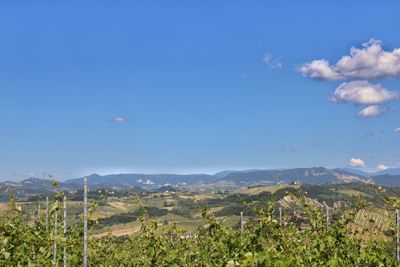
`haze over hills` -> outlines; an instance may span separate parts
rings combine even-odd
[[[385,170],[379,171],[374,173],[374,175],[382,175],[386,174],[393,175],[400,175],[400,168],[390,168]]]
[[[213,175],[205,174],[188,174],[184,175],[178,174],[115,174],[105,175],[93,174],[88,176],[89,184],[92,189],[97,188],[111,187],[117,189],[123,189],[135,187],[141,187],[145,189],[157,188],[163,186],[184,186],[196,187],[204,185],[208,185],[229,183],[230,186],[242,187],[266,184],[285,183],[291,183],[295,181],[305,184],[320,184],[350,182],[373,183],[390,186],[400,186],[400,175],[391,175],[398,170],[387,170],[387,173],[378,172],[373,174],[364,175],[363,172],[354,171],[351,169],[329,169],[322,167],[313,167],[311,168],[304,168],[261,170],[227,171],[219,172]],[[0,192],[15,192],[26,193],[53,190],[50,179],[29,178],[18,182],[0,182]],[[77,190],[82,188],[83,177],[64,181],[58,183],[58,187],[62,190]]]
[[[261,171],[261,169],[249,169],[247,170],[226,170],[215,173],[214,176],[216,176],[222,178],[223,178],[230,174],[235,173],[248,173],[257,171]]]
[[[298,181],[302,183],[316,184],[344,182],[349,181],[370,182],[369,178],[349,173],[338,169],[332,170],[321,167],[316,168],[305,168],[285,169],[263,170],[226,171],[219,172],[214,175],[200,174],[190,174],[186,175],[170,174],[123,174],[101,175],[95,174],[88,176],[92,186],[98,187],[105,186],[135,186],[154,187],[166,185],[178,185],[183,186],[215,183],[223,181],[233,182],[238,186],[245,186],[261,184],[273,184],[277,182],[281,182],[290,183],[294,181]],[[65,181],[66,184],[82,185],[82,177]]]
[[[351,168],[338,168],[338,170],[347,171],[345,172],[351,173],[357,175],[368,177],[371,176],[372,173],[357,169]]]
[[[389,168],[384,170],[373,172],[367,172],[362,170],[350,168],[341,168],[341,170],[358,175],[369,177],[380,175],[400,175],[400,168]]]
[[[218,178],[217,176],[206,174],[190,174],[186,175],[178,174],[134,174],[112,174],[103,176],[96,174],[89,175],[88,178],[91,182],[91,185],[96,187],[113,186],[151,186],[174,185],[183,185],[201,183],[210,183],[215,182]],[[73,185],[81,186],[83,183],[83,178],[76,178],[65,181],[65,183]]]
[[[377,175],[372,177],[375,183],[380,185],[391,186],[400,186],[400,175],[383,174],[381,175]]]
[[[336,169],[332,170],[321,167],[315,167],[311,168],[301,168],[278,170],[261,170],[245,173],[241,172],[231,173],[222,179],[234,181],[238,184],[255,183],[259,182],[268,183],[284,182],[289,183],[295,181],[299,181],[300,183],[315,184],[331,183],[355,181],[362,182],[370,182],[369,178],[362,176],[353,174],[342,170]]]

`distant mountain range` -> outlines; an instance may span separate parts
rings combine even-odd
[[[8,201],[9,195],[20,196],[27,198],[35,196],[42,193],[46,193],[50,191],[57,191],[52,185],[52,181],[47,179],[35,178],[29,178],[24,180],[16,182],[10,181],[0,182],[0,202],[4,201]],[[73,185],[67,184],[63,182],[58,182],[58,188],[61,190],[66,191],[77,190]]]
[[[1,192],[8,191],[17,191],[22,190],[27,193],[36,192],[42,190],[54,190],[54,189],[52,185],[52,181],[48,179],[36,178],[29,178],[18,182],[10,181],[0,182],[0,190]],[[59,189],[64,190],[70,190],[74,189],[74,186],[70,184],[63,182],[57,182],[58,186]]]
[[[267,184],[274,184],[278,182],[290,183],[296,181],[305,184],[320,184],[331,183],[352,182],[373,183],[390,186],[400,186],[400,169],[390,169],[374,173],[367,173],[353,169],[329,169],[322,167],[314,167],[312,168],[300,168],[286,169],[264,170],[252,170],[236,171],[230,170],[219,172],[213,175],[205,174],[190,174],[186,175],[172,174],[117,174],[103,175],[93,174],[88,176],[89,185],[91,189],[110,187],[116,189],[124,189],[134,187],[141,187],[145,189],[151,189],[158,188],[162,186],[187,186],[194,187],[206,185],[221,184],[227,183],[239,187]],[[5,194],[5,192],[11,193],[28,194],[35,192],[48,191],[54,190],[51,185],[51,181],[46,179],[34,178],[30,178],[25,180],[17,182],[0,182],[0,193]],[[83,182],[83,178],[77,178],[59,182],[58,186],[62,190],[75,190],[82,189]]]
[[[342,170],[358,175],[369,177],[371,177],[379,175],[400,175],[400,168],[388,168],[388,169],[375,172],[366,172],[361,170],[350,168],[342,168]]]
[[[350,173],[340,169],[328,169],[321,167],[315,167],[311,168],[301,168],[278,170],[260,170],[249,172],[240,172],[230,173],[222,179],[235,182],[237,184],[241,184],[245,185],[252,182],[253,184],[262,182],[264,184],[281,182],[290,183],[298,180],[300,183],[313,184],[335,183],[342,182],[372,182],[370,178]]]
[[[316,168],[304,168],[273,170],[255,170],[233,171],[223,171],[213,175],[201,174],[190,174],[186,175],[168,174],[114,174],[101,176],[96,173],[87,177],[92,187],[126,187],[139,186],[151,188],[155,187],[172,185],[177,186],[192,186],[216,183],[223,181],[229,181],[234,183],[238,186],[245,186],[259,184],[273,184],[277,182],[284,182],[289,183],[294,181],[298,181],[302,183],[317,184],[344,182],[348,181],[371,182],[371,178],[353,174],[339,169],[332,170],[321,167]],[[66,184],[81,187],[83,183],[83,178],[77,178],[65,181]]]
[[[186,175],[174,174],[114,174],[106,175],[102,176],[97,174],[88,175],[88,179],[92,187],[129,187],[136,186],[149,187],[153,187],[173,185],[179,185],[183,186],[201,183],[210,183],[214,182],[219,179],[217,176],[205,174],[190,174]],[[65,181],[66,184],[77,186],[83,186],[83,178],[77,178]]]
[[[220,178],[223,178],[230,174],[235,173],[248,173],[257,171],[261,171],[258,169],[250,169],[248,170],[226,170],[215,173],[214,176],[216,176]]]

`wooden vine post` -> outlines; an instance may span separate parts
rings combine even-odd
[[[87,267],[87,262],[88,254],[87,247],[88,229],[88,222],[87,224],[88,219],[88,215],[87,196],[88,191],[87,186],[87,177],[84,177],[84,204],[83,202],[84,208],[84,223],[83,250],[83,266],[86,267]]]

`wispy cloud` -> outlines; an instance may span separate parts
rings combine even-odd
[[[325,59],[314,60],[308,63],[306,63],[297,68],[297,71],[301,73],[304,76],[317,80],[334,80],[357,79],[374,79],[400,76],[400,48],[396,48],[391,51],[385,51],[382,46],[382,42],[378,40],[373,39],[363,44],[361,48],[351,47],[349,55],[342,56],[341,59],[332,65]]]
[[[375,132],[371,131],[371,132],[366,133],[360,136],[362,138],[367,138],[374,137],[376,135]]]
[[[358,114],[358,116],[363,118],[379,116],[387,112],[388,110],[387,108],[378,106],[379,105],[371,105],[361,110]]]
[[[349,166],[354,167],[366,167],[366,165],[364,161],[362,159],[358,158],[351,158],[349,162],[348,163]]]
[[[281,150],[284,152],[293,153],[298,153],[300,152],[299,149],[292,147],[288,147]]]
[[[281,60],[281,57],[275,57],[271,54],[269,53],[265,53],[263,59],[264,64],[265,64],[269,67],[275,69],[284,67],[283,66],[283,64]]]
[[[395,132],[400,134],[400,126],[399,128],[395,128],[394,130]]]
[[[311,143],[310,145],[316,148],[322,148],[325,146],[319,143]]]
[[[116,123],[121,123],[119,124],[127,122],[127,119],[123,117],[116,117],[111,120]]]

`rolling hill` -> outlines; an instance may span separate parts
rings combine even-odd
[[[238,184],[254,183],[261,182],[266,184],[270,183],[283,182],[290,183],[298,180],[300,183],[311,184],[337,183],[340,182],[371,182],[369,178],[363,176],[357,175],[338,169],[328,169],[321,167],[315,167],[311,168],[300,168],[280,170],[259,170],[251,172],[241,172],[231,173],[222,179],[233,181]]]

